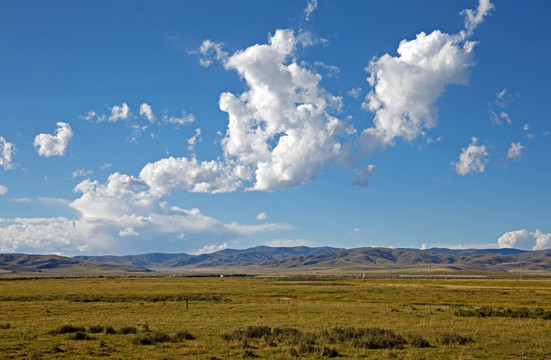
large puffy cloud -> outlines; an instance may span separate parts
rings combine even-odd
[[[290,229],[290,225],[271,223],[248,225],[233,223],[225,223],[201,213],[200,209],[183,209],[158,201],[162,194],[154,192],[144,180],[123,174],[115,173],[110,175],[105,184],[87,179],[76,185],[74,191],[82,195],[68,205],[78,212],[74,220],[63,217],[51,218],[28,218],[0,219],[0,252],[57,252],[66,254],[89,253],[135,253],[139,251],[174,251],[203,252],[205,245],[216,246],[231,241],[236,241],[243,237],[263,232]]]
[[[239,167],[232,167],[220,162],[214,161],[206,161],[200,162],[196,159],[179,158],[169,157],[156,162],[147,164],[141,171],[139,177],[150,187],[150,192],[159,196],[170,193],[174,189],[180,189],[187,190],[191,192],[210,193],[220,193],[236,191],[241,185],[241,179],[244,174],[243,169]]]
[[[101,184],[97,181],[91,181],[87,179],[78,184],[73,191],[77,193],[82,193],[82,196],[71,203],[71,207],[79,211],[83,217],[106,218],[112,218],[120,216],[124,214],[133,214],[146,215],[152,211],[156,204],[155,201],[157,199],[148,192],[145,182],[130,176],[118,173],[114,173],[110,175],[106,184]]]
[[[416,39],[410,41],[402,40],[397,51],[400,56],[394,57],[387,54],[371,61],[367,68],[371,75],[368,81],[373,88],[363,104],[365,108],[375,113],[374,126],[363,131],[362,138],[364,145],[371,150],[377,145],[390,145],[396,137],[401,137],[409,141],[413,140],[423,133],[424,129],[429,129],[437,125],[438,117],[434,104],[448,84],[465,84],[468,78],[468,68],[473,65],[473,42],[463,41],[457,36],[446,34],[437,30],[428,35],[423,32],[417,35]]]
[[[0,196],[3,195],[7,194],[8,190],[8,188],[4,185],[0,184]]]
[[[462,149],[458,162],[454,163],[456,171],[458,174],[463,176],[475,172],[484,172],[488,159],[487,161],[488,154],[484,145],[478,145],[477,146],[478,142],[477,138],[473,137],[469,146]]]
[[[50,157],[55,156],[61,156],[65,155],[66,149],[69,143],[73,136],[73,132],[72,129],[68,123],[58,122],[57,124],[58,128],[56,131],[55,135],[47,134],[42,133],[36,136],[34,140],[34,145],[37,151],[40,156]]]
[[[434,127],[438,121],[437,109],[434,104],[449,84],[464,84],[468,81],[469,69],[473,64],[473,50],[475,42],[466,40],[493,7],[489,0],[481,0],[476,10],[464,10],[465,20],[465,29],[453,36],[436,30],[429,34],[421,32],[412,40],[402,40],[397,50],[398,56],[384,55],[371,61],[366,69],[370,74],[368,80],[372,88],[362,106],[375,114],[374,126],[364,130],[361,135],[360,143],[368,151],[372,151],[379,145],[392,145],[396,137],[411,141],[424,134],[424,130]]]
[[[57,252],[61,249],[67,248],[71,250],[86,249],[86,238],[89,234],[86,230],[86,226],[81,226],[76,223],[65,218],[60,217],[58,218],[28,218],[0,219],[0,252],[39,252],[43,253],[52,252]]]
[[[12,156],[15,150],[14,151],[15,148],[13,144],[9,142],[7,142],[4,138],[0,136],[0,166],[1,166],[6,170],[10,169],[13,167],[12,160]]]
[[[220,96],[220,109],[228,113],[229,119],[226,135],[222,142],[226,157],[251,168],[255,175],[254,184],[249,190],[270,191],[280,188],[298,186],[315,177],[317,169],[339,155],[342,147],[336,138],[343,130],[343,123],[328,113],[330,106],[339,106],[340,99],[332,96],[318,86],[321,76],[289,60],[297,44],[297,39],[291,30],[277,30],[269,40],[269,44],[255,45],[234,54],[225,61],[225,68],[235,70],[245,79],[249,90],[238,96],[228,92]]]
[[[534,250],[540,250],[547,249],[551,247],[551,233],[544,233],[538,229],[534,232],[529,232],[525,229],[520,229],[522,230],[517,230],[508,232],[502,235],[498,240],[498,246],[501,248],[514,248]]]

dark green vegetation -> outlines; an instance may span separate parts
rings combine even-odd
[[[551,320],[551,311],[546,311],[541,308],[530,309],[526,307],[518,308],[514,309],[508,308],[494,308],[490,306],[478,308],[472,309],[461,309],[457,310],[455,314],[459,316],[468,317],[499,317],[522,318],[539,318],[547,320]]]
[[[149,254],[121,256],[80,256],[72,258],[50,255],[20,255],[16,254],[0,255],[0,274],[20,274],[29,273],[60,276],[87,276],[92,274],[150,272],[150,271],[193,274],[260,274],[264,275],[285,274],[306,275],[321,274],[356,274],[367,271],[373,274],[428,274],[430,265],[432,271],[441,274],[472,274],[496,276],[496,274],[530,274],[540,276],[549,276],[551,267],[551,250],[533,251],[525,251],[513,249],[455,250],[436,248],[423,250],[413,249],[362,248],[354,249],[341,249],[326,247],[315,248],[303,247],[278,247],[260,246],[243,250],[226,249],[214,253],[198,255],[153,253]]]
[[[551,282],[547,280],[434,280],[298,278],[211,278],[100,278],[0,280],[0,359],[181,359],[330,359],[503,359],[514,360],[547,359],[550,355],[551,322],[544,316],[551,311]]]

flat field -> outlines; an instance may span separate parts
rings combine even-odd
[[[195,359],[317,359],[322,358],[371,359],[551,359],[551,280],[432,280],[303,278],[269,279],[227,277],[223,278],[146,278],[105,278],[0,280],[0,359],[7,359]]]

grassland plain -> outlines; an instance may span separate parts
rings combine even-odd
[[[300,279],[216,278],[107,278],[0,280],[0,359],[90,359],[99,357],[109,359],[228,359],[250,358],[279,359],[312,359],[336,357],[353,359],[551,359],[551,322],[544,315],[551,310],[551,282],[547,280],[432,280],[304,278]],[[476,310],[484,307],[482,312],[458,310]]]

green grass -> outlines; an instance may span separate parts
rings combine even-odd
[[[0,359],[91,359],[101,357],[107,359],[234,359],[248,358],[273,359],[326,359],[330,358],[355,359],[544,359],[550,355],[549,344],[551,324],[543,315],[551,310],[551,282],[546,280],[473,280],[321,279],[261,279],[224,277],[220,278],[103,278],[65,279],[0,280]]]

